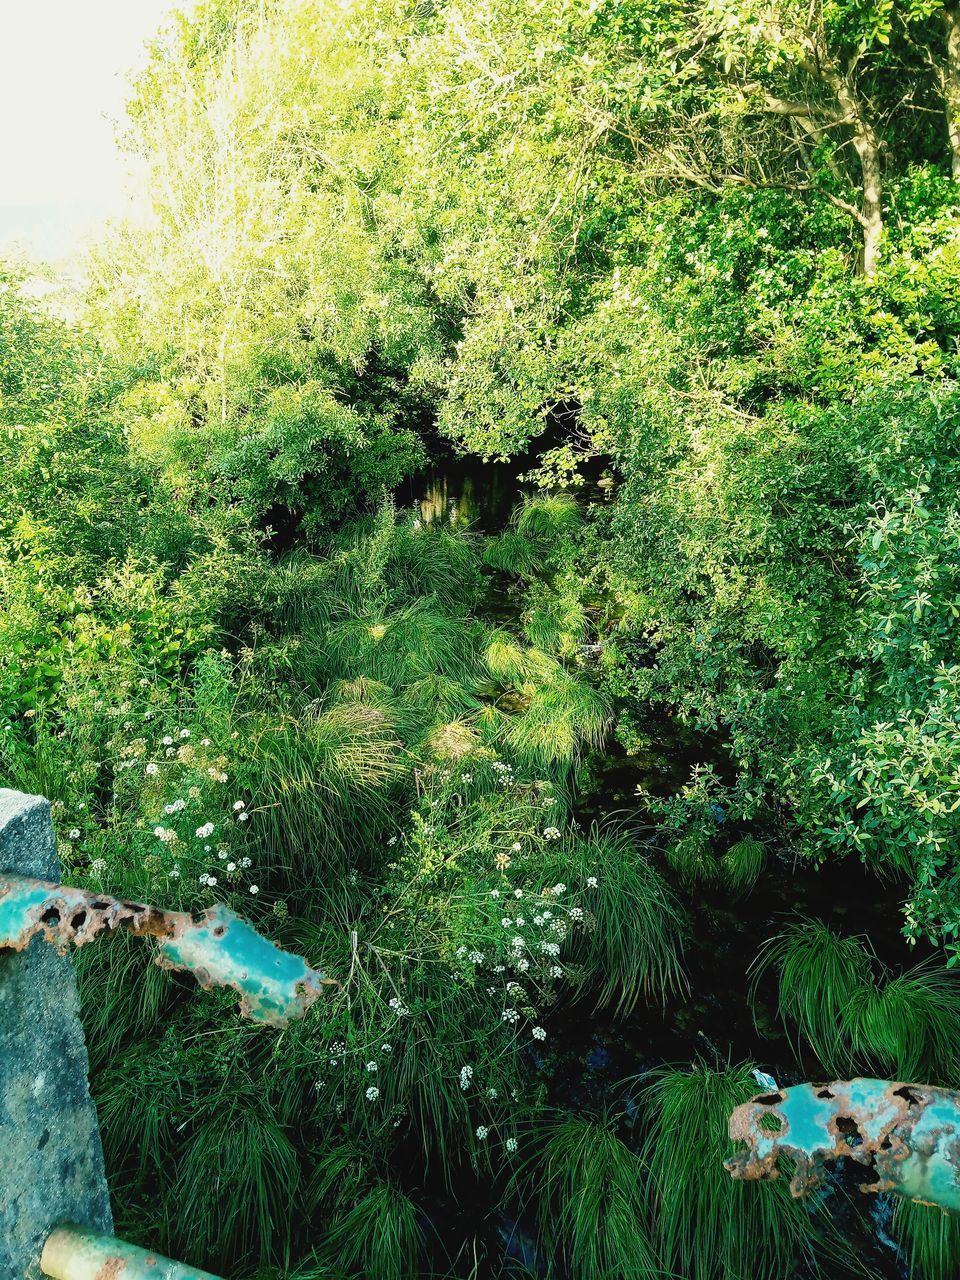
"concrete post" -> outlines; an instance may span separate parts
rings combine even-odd
[[[96,1112],[87,1085],[88,1059],[79,1018],[76,983],[71,962],[38,937],[22,952],[0,951],[0,1280],[39,1280],[41,1250],[52,1228],[66,1222],[109,1234],[113,1230]],[[0,871],[59,883],[61,874],[48,801],[0,788]]]

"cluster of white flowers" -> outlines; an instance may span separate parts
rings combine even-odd
[[[583,911],[579,906],[574,906],[569,909],[568,914],[571,920],[578,921],[582,920],[583,916]]]
[[[171,829],[160,826],[154,827],[154,835],[160,840],[165,843],[172,843],[176,842],[177,838],[176,832]]]
[[[97,858],[90,864],[90,872],[97,875],[102,874],[107,870],[107,863],[105,859],[101,858]]]
[[[482,1141],[488,1137],[489,1131],[489,1127],[481,1125],[477,1127],[476,1132],[477,1138]]]
[[[566,890],[566,885],[562,882],[553,886],[549,891],[553,896],[558,897],[562,895]]]
[[[186,801],[182,799],[178,799],[164,806],[164,812],[168,815],[170,815],[181,812],[186,808]]]
[[[507,1152],[512,1154],[516,1152],[518,1148],[518,1143],[516,1138],[511,1137],[511,1138],[506,1139],[505,1146]]]
[[[393,1010],[397,1017],[405,1017],[409,1016],[409,1010],[401,999],[394,997],[389,1002],[389,1007]]]
[[[241,798],[233,803],[232,807],[234,812],[238,812],[245,809],[245,803]]]
[[[377,1062],[373,1061],[367,1061],[365,1070],[369,1073],[376,1073],[378,1070],[378,1066]]]
[[[545,1041],[547,1033],[545,1029],[540,1026],[534,1026],[531,1033],[534,1039],[540,1041]]]
[[[558,944],[553,942],[544,941],[540,945],[540,949],[543,954],[553,957],[559,956],[560,948]]]
[[[544,839],[550,841],[560,840],[561,836],[561,832],[556,826],[550,826],[544,829],[543,834]]]
[[[368,1101],[375,1101],[379,1098],[380,1094],[379,1088],[372,1086],[367,1088],[366,1093],[366,1097]]]
[[[393,1052],[393,1048],[392,1044],[388,1043],[383,1043],[380,1048],[382,1054],[389,1055]]]
[[[471,1065],[465,1065],[460,1070],[460,1088],[465,1091],[468,1089],[474,1073]]]
[[[598,881],[596,876],[589,876],[586,881],[586,886],[589,888],[596,888],[598,885]]]
[[[519,1015],[516,1009],[510,1008],[506,1008],[503,1013],[502,1018],[503,1021],[509,1024],[513,1024],[517,1023],[519,1019]]]
[[[81,835],[80,829],[76,828],[72,828],[68,833],[68,839],[72,841],[78,840]]]
[[[146,775],[151,777],[157,775],[159,771],[159,765],[153,762],[151,762],[146,765],[145,770]]]
[[[206,872],[204,872],[199,875],[199,882],[209,887],[214,887],[217,883],[217,878]]]
[[[215,829],[213,822],[209,822],[196,829],[195,834],[196,838],[201,839],[205,839],[212,835]]]
[[[259,885],[254,884],[249,887],[250,894],[256,896],[259,892]]]

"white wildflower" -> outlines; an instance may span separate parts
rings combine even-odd
[[[540,1041],[544,1041],[547,1034],[545,1028],[538,1026],[534,1026],[531,1033],[534,1039]]]
[[[366,1089],[366,1097],[368,1101],[374,1101],[378,1099],[380,1095],[379,1088],[372,1086]]]

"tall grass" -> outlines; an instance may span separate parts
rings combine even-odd
[[[960,1078],[960,975],[934,963],[925,963],[898,975],[879,965],[863,937],[841,937],[820,921],[801,919],[792,923],[767,944],[754,966],[754,988],[768,970],[775,971],[779,980],[779,1007],[781,1016],[809,1044],[827,1073],[842,1075],[856,1069],[892,1075],[902,1079],[954,1086]]]
[[[756,1277],[787,1277],[798,1260],[816,1270],[818,1228],[827,1226],[816,1221],[804,1202],[792,1199],[786,1180],[758,1184],[732,1180],[722,1161],[735,1149],[727,1136],[727,1119],[734,1108],[757,1091],[748,1064],[714,1069],[700,1062],[687,1070],[663,1067],[642,1078],[639,1091],[648,1129],[640,1152],[647,1172],[646,1183],[654,1239],[665,1272],[689,1280],[752,1280]],[[831,1240],[831,1249],[843,1256],[839,1240]]]
[[[898,1199],[894,1211],[893,1230],[903,1249],[909,1280],[954,1280],[960,1273],[960,1218],[942,1211],[936,1207]]]
[[[842,937],[817,919],[797,919],[765,945],[753,967],[753,991],[765,974],[772,970],[779,980],[779,1013],[787,1025],[793,1024],[803,1039],[810,1045],[823,1067],[830,1073],[842,1074],[852,1069],[854,1057],[849,1030],[850,1011],[854,1002],[871,981],[872,955],[862,937]]]
[[[313,871],[342,871],[345,857],[354,857],[375,834],[389,813],[390,787],[405,774],[408,764],[389,712],[368,703],[343,702],[325,708],[305,707],[298,716],[259,717],[249,728],[251,743],[245,781],[247,791],[255,800],[260,835],[271,863]]]
[[[547,1122],[537,1131],[537,1152],[523,1163],[512,1183],[524,1196],[535,1198],[538,1208],[542,1250],[551,1258],[550,1275],[578,1280],[620,1280],[627,1276],[640,1280],[661,1275],[647,1232],[643,1187],[647,1173],[638,1157],[620,1140],[609,1124],[580,1116],[564,1116]]]
[[[748,836],[743,838],[732,845],[720,857],[720,872],[724,883],[733,895],[740,896],[747,893],[752,889],[762,872],[765,860],[765,849],[760,841]]]
[[[935,964],[924,964],[894,977],[884,972],[877,981],[856,992],[845,1021],[855,1055],[873,1068],[905,1080],[931,1082],[955,1088],[960,1081],[960,981],[955,973]]]
[[[585,901],[591,914],[588,931],[581,935],[580,947],[587,953],[587,968],[596,987],[598,1006],[610,1008],[618,1018],[630,1014],[641,999],[665,1000],[668,995],[687,991],[687,984],[681,963],[687,923],[682,907],[643,849],[625,832],[601,832],[595,825],[587,840],[576,842],[556,869],[558,874],[576,875],[582,885],[590,877],[596,877],[597,887],[586,891]]]
[[[328,1225],[322,1253],[346,1274],[367,1276],[379,1280],[408,1280],[417,1275],[417,1264],[423,1238],[415,1205],[407,1195],[390,1182],[380,1182],[373,1186]]]

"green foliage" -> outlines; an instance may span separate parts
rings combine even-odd
[[[755,1082],[747,1065],[714,1069],[701,1062],[686,1070],[659,1068],[641,1081],[641,1097],[649,1115],[649,1129],[641,1153],[648,1172],[646,1186],[656,1245],[664,1270],[696,1280],[737,1280],[758,1275],[786,1275],[800,1255],[814,1265],[819,1224],[804,1203],[793,1199],[784,1179],[757,1187],[730,1179],[722,1162],[734,1149],[726,1134],[726,1119],[734,1108],[757,1092]]]
[[[589,897],[590,924],[583,944],[590,974],[601,975],[597,998],[599,1005],[612,1008],[618,1017],[631,1013],[642,998],[663,1000],[688,988],[682,966],[682,949],[688,921],[666,882],[651,862],[649,853],[624,834],[602,833],[594,827],[588,839],[577,843],[557,861],[558,872],[578,870],[584,883],[597,882]]]
[[[373,1187],[333,1224],[324,1247],[337,1261],[337,1265],[352,1274],[359,1268],[362,1274],[381,1277],[385,1280],[405,1280],[416,1275],[416,1266],[422,1234],[414,1204],[403,1192],[385,1182]]]
[[[856,1069],[907,1080],[953,1085],[960,1070],[960,1038],[955,1011],[960,1010],[960,985],[954,972],[930,962],[896,974],[878,964],[864,937],[842,937],[818,920],[797,920],[766,944],[755,966],[754,987],[772,969],[779,979],[779,1009],[785,1023],[794,1025],[827,1072],[842,1075]]]
[[[196,910],[218,896],[342,982],[308,1021],[277,1036],[237,1026],[226,1004],[166,976],[124,938],[81,957],[79,969],[100,1114],[124,1231],[230,1275],[412,1278],[433,1258],[427,1203],[478,1186],[493,1206],[519,1196],[540,1231],[523,1264],[561,1276],[786,1277],[816,1252],[855,1262],[783,1188],[734,1185],[723,1170],[727,1111],[755,1089],[749,1067],[656,1069],[641,1084],[641,1152],[573,1103],[558,1112],[552,1024],[591,1005],[617,1020],[687,998],[682,960],[713,897],[743,900],[768,869],[854,856],[904,890],[906,935],[960,955],[958,553],[960,250],[944,16],[931,0],[813,4],[356,0],[210,0],[167,24],[132,92],[127,139],[148,176],[149,218],[114,228],[90,259],[71,324],[30,298],[22,271],[0,268],[0,766],[14,783],[51,796],[65,874],[94,888]],[[777,979],[781,1019],[827,1071],[869,1070],[955,1082],[960,1071],[956,974],[931,962],[901,973],[881,967],[869,942],[800,919],[766,945],[754,976]],[[505,529],[487,536],[427,525],[390,497],[423,464],[442,465],[444,440],[478,459],[514,460],[528,489]],[[585,833],[583,784],[613,732],[629,751],[668,718],[684,743],[630,806],[658,829],[641,843],[605,822]],[[908,1207],[898,1217],[919,1271],[947,1268],[953,1230]]]
[[[901,1200],[895,1207],[894,1230],[903,1247],[911,1280],[946,1280],[955,1275],[960,1257],[960,1223],[957,1218],[932,1206]]]
[[[849,1041],[849,1014],[853,1001],[871,981],[871,956],[862,938],[840,936],[822,922],[814,920],[797,920],[764,946],[754,970],[754,981],[758,982],[764,973],[773,969],[779,981],[779,1009],[784,1020],[795,1025],[818,1059],[828,1071],[842,1074],[852,1066],[852,1056]]]
[[[537,1196],[544,1240],[552,1242],[555,1258],[550,1274],[572,1275],[580,1280],[613,1280],[621,1275],[652,1276],[659,1273],[655,1255],[647,1238],[643,1195],[644,1169],[637,1156],[622,1141],[608,1123],[570,1115],[549,1120],[539,1128],[537,1153],[524,1162],[515,1179],[519,1187]]]

